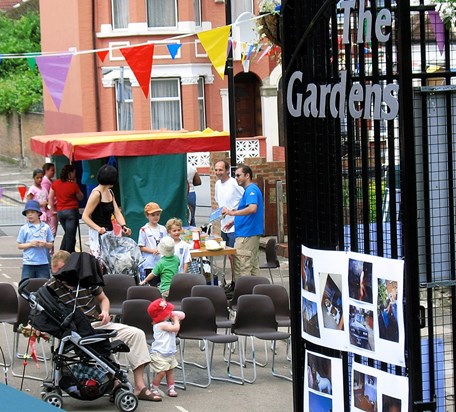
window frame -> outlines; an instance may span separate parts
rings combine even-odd
[[[155,0],[145,0],[146,12],[146,21],[148,29],[158,29],[173,28],[177,28],[178,24],[178,1],[176,0],[168,0],[166,1],[174,2],[174,25],[164,26],[159,26],[151,25],[151,24],[149,16],[149,2]]]
[[[181,130],[183,127],[182,102],[181,79],[178,77],[162,77],[158,78],[152,78],[150,88],[150,122],[152,130],[159,130],[164,127],[160,125],[154,126],[153,109],[153,103],[169,102],[173,102],[177,101],[178,105],[179,123],[180,127],[176,129],[172,129],[166,128],[168,130]],[[164,82],[171,82],[171,81],[175,82],[177,87],[177,96],[163,97],[159,97],[157,98],[152,96],[153,83]]]

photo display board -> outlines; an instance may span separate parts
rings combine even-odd
[[[310,351],[306,351],[305,361],[304,386],[303,395],[304,393],[304,411],[331,411],[335,412],[344,410],[344,402],[343,385],[339,385],[343,380],[343,369],[342,360],[338,358],[329,357]]]
[[[324,347],[350,352],[395,365],[405,366],[405,343],[403,309],[403,287],[404,261],[350,252],[326,251],[315,250],[302,246],[301,263],[301,288],[302,338]]]
[[[409,394],[408,385],[408,378],[403,376],[399,376],[392,374],[354,362],[352,366],[352,389],[350,410],[359,412],[368,411],[397,412],[408,411],[408,398]]]

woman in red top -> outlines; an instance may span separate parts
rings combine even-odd
[[[53,214],[57,213],[58,220],[64,231],[64,235],[61,243],[60,250],[65,250],[70,253],[75,252],[76,236],[79,219],[79,202],[84,196],[75,180],[76,171],[74,165],[65,165],[62,169],[59,179],[53,182],[49,194],[49,203]],[[56,204],[53,200],[56,199]],[[55,206],[57,210],[55,213]]]

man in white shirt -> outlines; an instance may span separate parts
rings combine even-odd
[[[237,209],[240,200],[244,192],[244,188],[238,184],[234,178],[230,176],[230,164],[225,160],[216,162],[215,167],[215,174],[217,178],[215,186],[215,200],[219,207],[224,207],[231,210]],[[235,235],[234,218],[235,217],[226,215],[221,219],[221,238],[225,241],[227,246],[234,247]],[[229,256],[232,273],[233,271],[233,257],[232,255]]]

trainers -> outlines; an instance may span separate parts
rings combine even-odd
[[[168,388],[168,392],[167,392],[169,397],[177,397],[178,395],[174,387],[175,386],[172,386]]]

